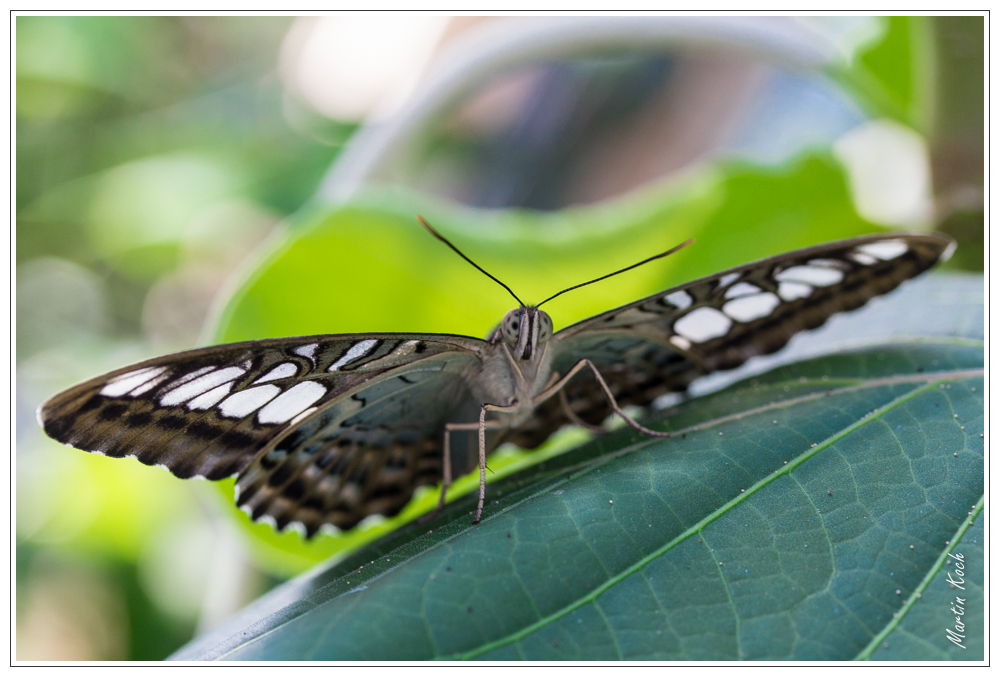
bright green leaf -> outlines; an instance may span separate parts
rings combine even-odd
[[[834,75],[853,92],[875,117],[891,117],[925,133],[929,131],[933,90],[934,66],[934,41],[929,17],[894,16],[886,18],[887,29],[882,37],[853,58],[847,67],[834,69]]]

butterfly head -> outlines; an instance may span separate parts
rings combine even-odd
[[[507,312],[498,329],[499,335],[512,351],[516,360],[530,360],[540,346],[551,338],[553,326],[549,315],[535,307],[522,307]]]

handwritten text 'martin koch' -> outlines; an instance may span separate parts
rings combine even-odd
[[[965,599],[957,596],[950,608],[955,618],[954,629],[946,628],[947,639],[963,649],[967,648],[962,642],[965,637],[965,625],[961,618],[965,615]],[[954,570],[947,573],[946,580],[953,589],[965,590],[965,568],[964,557],[962,553],[953,554],[949,553],[948,557],[953,560]]]

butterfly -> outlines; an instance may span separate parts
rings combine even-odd
[[[614,412],[645,434],[669,438],[670,433],[643,427],[622,409],[627,406],[647,407],[664,394],[683,391],[699,376],[739,366],[749,358],[778,351],[795,333],[820,326],[835,313],[855,309],[950,256],[956,244],[938,234],[885,234],[865,236],[798,250],[737,267],[644,298],[553,332],[552,318],[537,306],[525,305],[508,287],[474,263],[421,219],[429,232],[507,290],[519,302],[485,340],[460,335],[407,333],[336,334],[250,341],[186,351],[127,366],[60,392],[39,406],[38,418],[47,435],[72,447],[114,457],[133,457],[145,464],[164,467],[180,478],[236,479],[236,504],[253,518],[283,530],[291,526],[311,537],[326,525],[346,530],[371,515],[395,516],[420,486],[442,484],[438,510],[454,476],[480,468],[480,489],[476,523],[484,509],[486,455],[505,441],[532,450],[567,423],[597,427]],[[671,253],[682,245],[612,275]],[[609,274],[549,297],[601,280]]]

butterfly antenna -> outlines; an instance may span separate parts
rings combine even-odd
[[[478,270],[501,286],[518,302],[521,307],[526,306],[508,286],[473,261],[463,253],[454,245],[439,233],[421,216],[417,215],[418,221],[436,238],[445,244],[466,261]]]
[[[622,269],[586,282],[564,289],[542,301],[536,307],[540,306],[567,292],[598,282],[638,267],[655,260],[665,257],[682,249],[693,243],[694,239],[692,238],[668,250]]]

